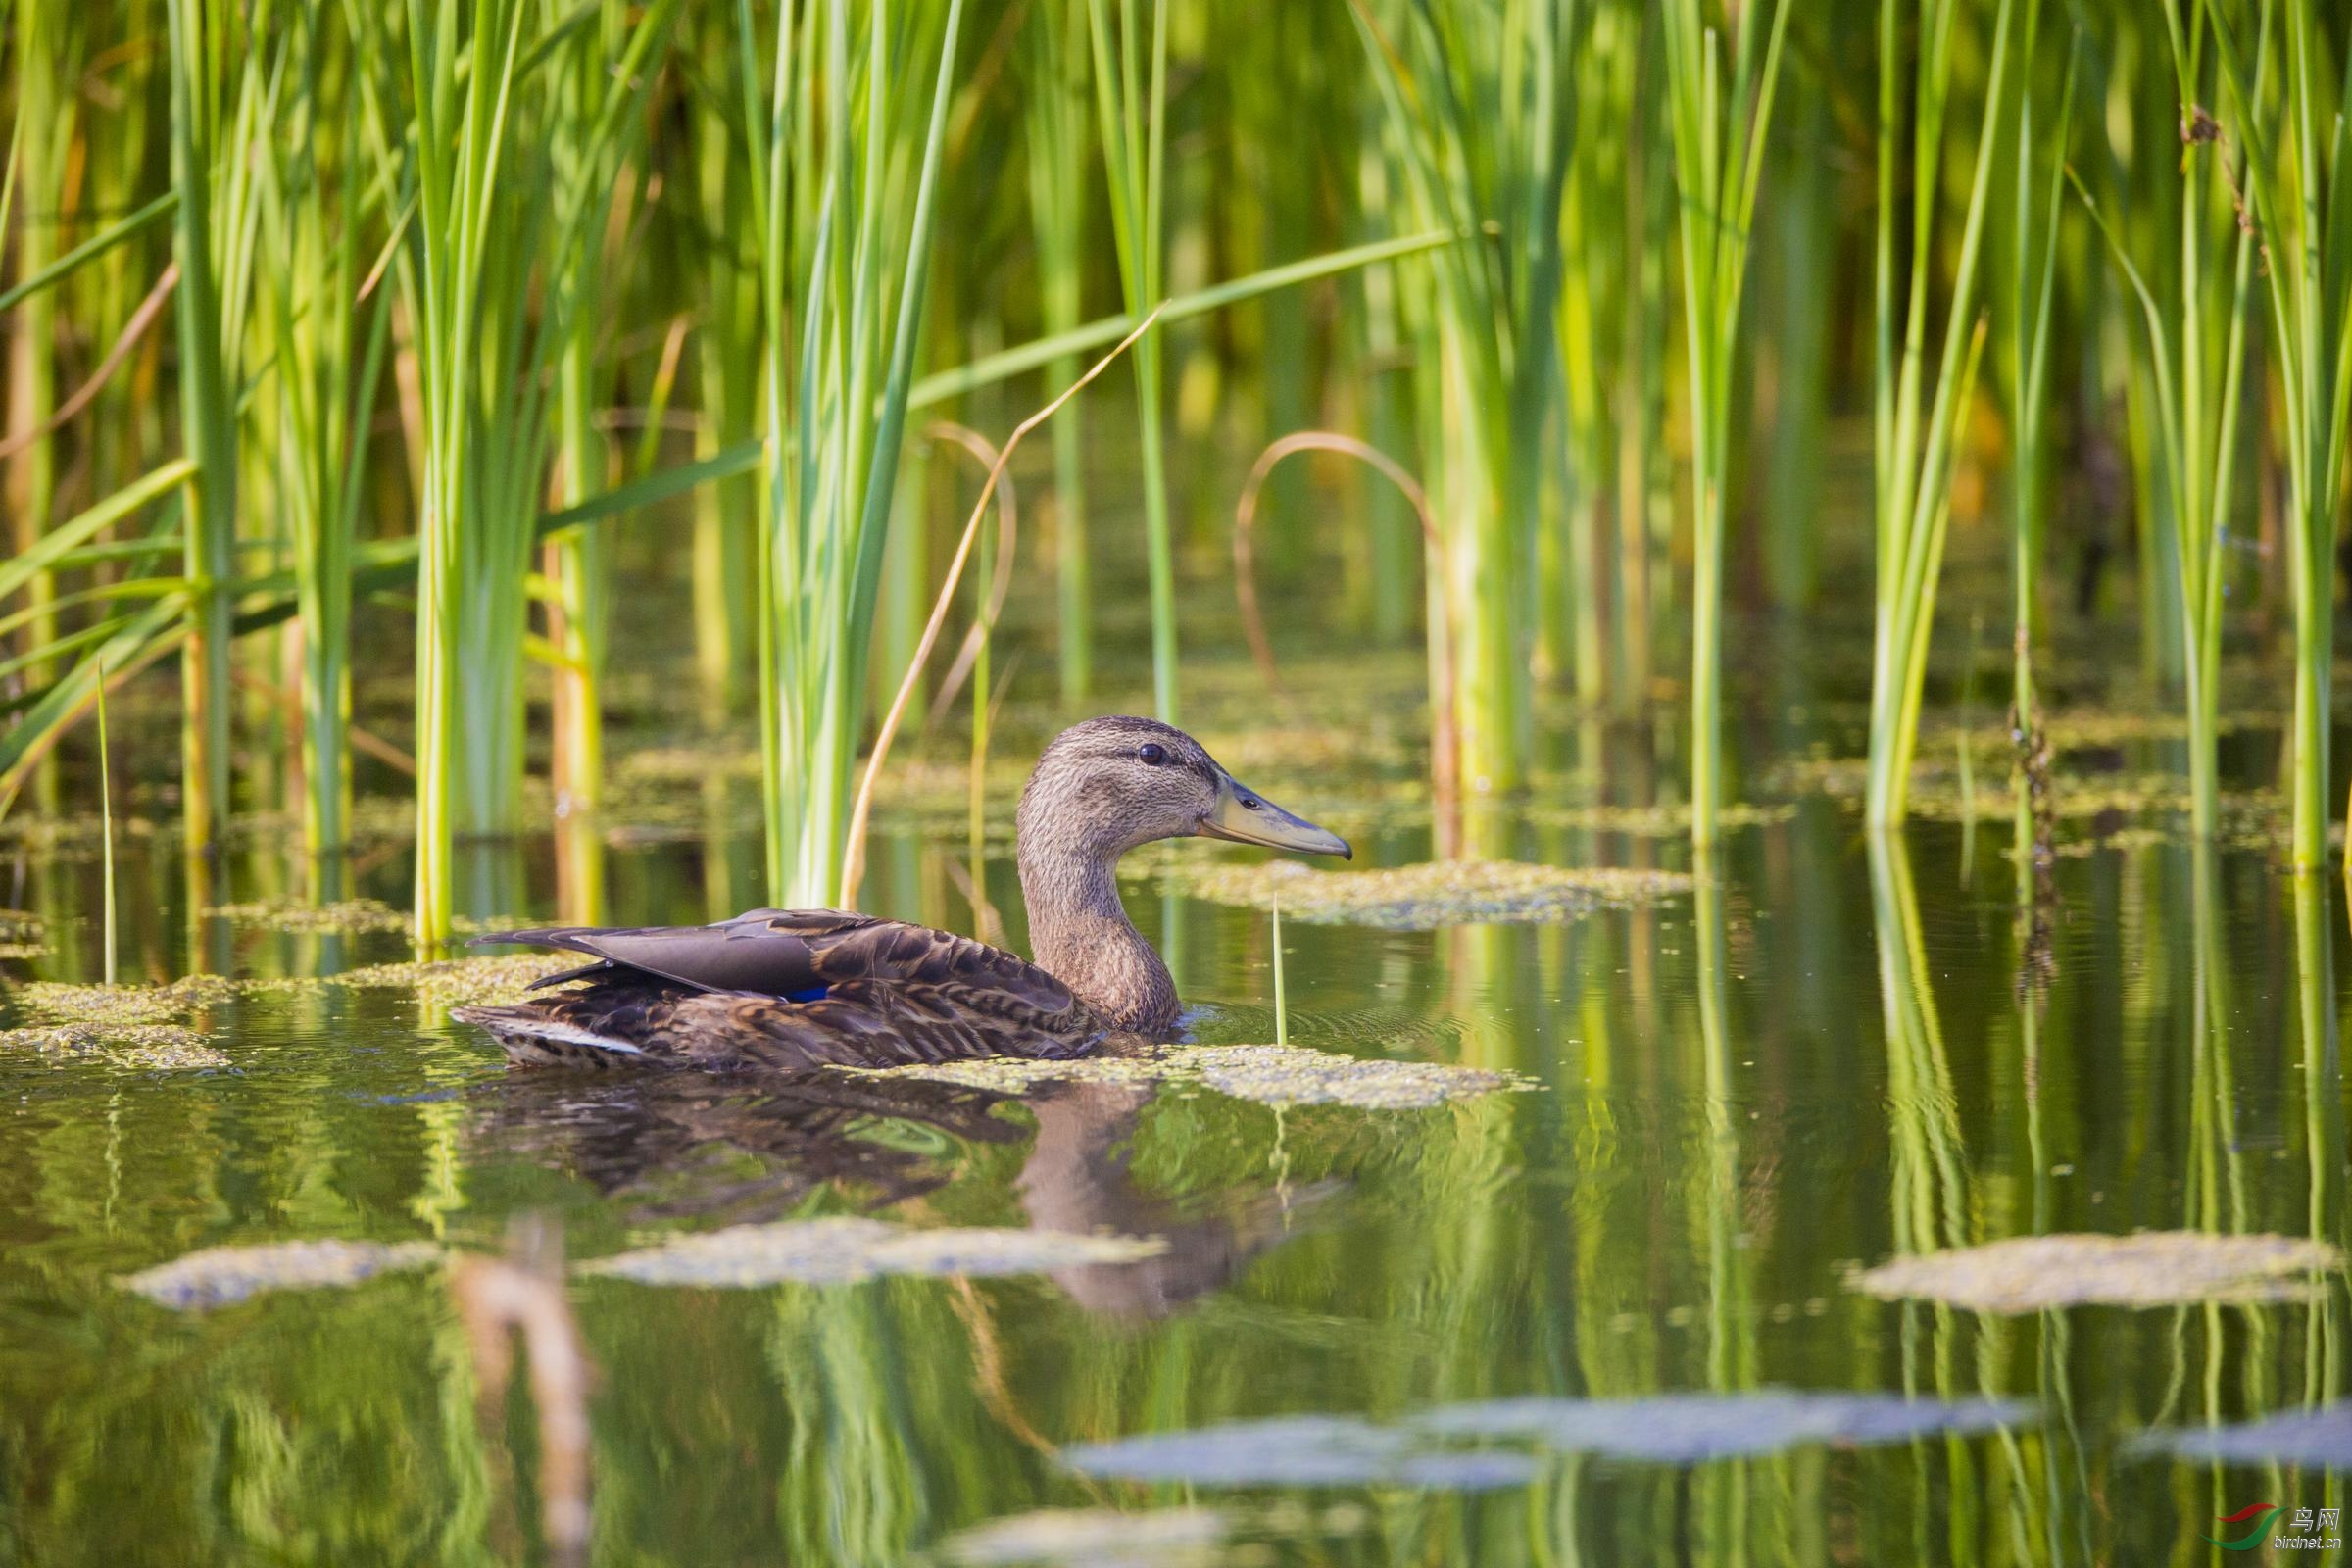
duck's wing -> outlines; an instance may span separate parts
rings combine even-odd
[[[757,909],[720,923],[701,926],[618,928],[562,927],[519,929],[477,936],[470,945],[528,945],[581,953],[600,961],[542,981],[549,985],[616,968],[632,970],[694,990],[744,991],[786,997],[821,988],[831,982],[817,971],[825,953],[871,927],[898,924],[845,911]]]

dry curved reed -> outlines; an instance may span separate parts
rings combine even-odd
[[[877,735],[857,795],[848,831],[840,898],[841,906],[854,909],[863,870],[865,837],[875,786],[917,681],[940,633],[990,501],[1020,442],[1091,383],[1156,323],[1164,307],[1155,307],[1141,322],[1065,390],[1015,427],[998,454],[974,505],[922,635]]]
[[[1016,491],[1008,470],[999,477],[997,501],[999,527],[999,543],[994,577],[982,615],[975,619],[932,702],[929,717],[934,724],[943,717],[974,665],[983,643],[992,634],[1008,595],[1018,535]],[[957,446],[974,456],[986,470],[995,469],[1001,454],[986,438],[965,426],[942,419],[925,428],[927,437]]]
[[[1387,454],[1356,438],[1329,431],[1299,431],[1277,439],[1258,456],[1237,503],[1233,548],[1237,596],[1254,662],[1274,693],[1286,698],[1256,594],[1252,543],[1256,506],[1264,484],[1279,462],[1293,454],[1313,451],[1331,452],[1363,462],[1395,485],[1412,507],[1430,554],[1443,560],[1444,543],[1424,491],[1415,477]],[[1439,854],[1451,858],[1458,850],[1458,767],[1453,639],[1456,621],[1451,578],[1442,570],[1429,603],[1437,623],[1432,629],[1432,781]]]

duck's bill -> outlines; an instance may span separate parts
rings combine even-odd
[[[1347,841],[1329,830],[1287,811],[1264,797],[1228,777],[1222,782],[1215,805],[1200,826],[1201,834],[1242,843],[1300,853],[1331,855],[1351,859],[1351,849]]]

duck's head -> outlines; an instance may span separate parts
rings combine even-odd
[[[1023,850],[1054,844],[1106,859],[1152,840],[1202,835],[1296,852],[1351,857],[1350,846],[1339,836],[1285,809],[1232,777],[1197,740],[1172,726],[1142,716],[1107,716],[1082,722],[1062,732],[1046,749],[1023,793],[1016,818]]]

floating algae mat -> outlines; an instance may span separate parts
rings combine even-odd
[[[1020,1564],[1150,1565],[1154,1568],[1214,1564],[1222,1559],[1213,1551],[1229,1534],[1229,1519],[1221,1512],[1196,1505],[1132,1512],[1106,1508],[1043,1509],[976,1525],[943,1542],[938,1554],[946,1561],[971,1568]]]
[[[1181,1483],[1202,1487],[1292,1487],[1386,1485],[1467,1491],[1522,1486],[1539,1474],[1540,1462],[1527,1452],[1457,1449],[1411,1428],[1377,1424],[1357,1417],[1310,1414],[1238,1422],[1185,1431],[1146,1435],[1064,1449],[1061,1462],[1078,1473],[1102,1479]]]
[[[1768,1389],[1733,1394],[1669,1394],[1623,1399],[1584,1399],[1536,1396],[1513,1397],[1435,1408],[1414,1418],[1413,1426],[1451,1437],[1532,1441],[1554,1452],[1592,1452],[1611,1457],[1666,1463],[1699,1463],[1718,1458],[1762,1455],[1812,1443],[1850,1448],[1941,1434],[1965,1435],[2017,1425],[2033,1418],[2033,1406],[2017,1400],[1909,1398],[1898,1395]]]
[[[1526,1081],[1498,1072],[1449,1064],[1348,1056],[1289,1046],[1245,1045],[1196,1048],[1182,1053],[1182,1061],[1212,1089],[1233,1097],[1274,1105],[1334,1103],[1366,1109],[1427,1109],[1450,1101],[1505,1090],[1534,1087]]]
[[[214,906],[203,910],[207,916],[227,919],[235,923],[290,934],[318,934],[407,931],[411,917],[376,899],[358,899],[321,905],[310,905],[284,900]]]
[[[1390,1426],[1347,1416],[1304,1415],[1144,1436],[1068,1450],[1062,1457],[1072,1468],[1096,1477],[1212,1486],[1392,1484],[1462,1489],[1517,1485],[1537,1473],[1535,1454],[1519,1448],[1463,1448],[1464,1442],[1529,1444],[1552,1453],[1583,1452],[1616,1459],[1680,1464],[1773,1453],[1809,1444],[1848,1447],[1904,1442],[1929,1435],[1974,1435],[2032,1420],[2033,1405],[2018,1400],[1908,1398],[1900,1396],[1767,1389],[1735,1394],[1667,1394],[1616,1400],[1524,1396],[1436,1407]]]
[[[1270,908],[1278,903],[1286,918],[1324,924],[1354,924],[1400,930],[1424,930],[1455,925],[1505,922],[1544,923],[1571,920],[1601,909],[1638,907],[1691,889],[1693,880],[1684,873],[1617,868],[1566,868],[1503,861],[1441,861],[1385,870],[1338,873],[1318,872],[1296,860],[1206,866],[1182,874],[1185,890],[1211,902]]]
[[[29,1026],[0,1031],[0,1050],[24,1050],[60,1057],[97,1057],[119,1066],[151,1071],[204,1070],[229,1066],[231,1059],[209,1045],[204,1035],[183,1026],[167,1024],[109,1024],[79,1022]]]
[[[565,955],[531,953],[507,956],[390,963],[356,968],[328,978],[330,983],[357,988],[391,989],[415,988],[420,1002],[447,1006],[494,1004],[521,1000],[536,982],[579,965],[576,957]]]
[[[1419,1109],[1500,1091],[1534,1088],[1530,1081],[1507,1073],[1448,1064],[1344,1055],[1292,1046],[1236,1045],[1204,1047],[1165,1046],[1127,1055],[1051,1059],[1008,1057],[914,1064],[885,1069],[838,1069],[886,1076],[914,1077],[1013,1094],[1050,1083],[1202,1084],[1228,1096],[1272,1105],[1338,1104],[1366,1109]]]
[[[0,1049],[27,1050],[58,1056],[96,1056],[119,1065],[157,1070],[218,1068],[231,1063],[186,1021],[192,1013],[244,996],[316,990],[325,986],[414,990],[421,1004],[443,1007],[520,1000],[536,981],[575,965],[557,955],[525,954],[500,957],[477,957],[373,965],[323,977],[231,979],[214,975],[192,975],[159,986],[89,986],[34,981],[12,987],[4,994],[34,1020],[25,1026],[0,1030]]]
[[[577,1271],[658,1285],[750,1287],[788,1282],[811,1284],[853,1283],[889,1275],[983,1277],[1044,1272],[1074,1266],[1136,1262],[1164,1252],[1166,1242],[1152,1238],[988,1228],[913,1229],[877,1220],[839,1216],[740,1226],[668,1240],[652,1248],[580,1263]]]
[[[426,1265],[441,1257],[441,1249],[425,1241],[391,1244],[324,1240],[243,1247],[231,1246],[207,1249],[117,1280],[117,1284],[166,1306],[183,1310],[202,1310],[239,1301],[268,1291],[351,1286],[382,1273]]]
[[[2131,1446],[2136,1451],[2235,1465],[2289,1464],[2335,1471],[2352,1470],[2352,1404],[2339,1403],[2313,1410],[2277,1415],[2226,1427],[2163,1429],[2141,1434]]]
[[[2190,1232],[2147,1232],[2127,1236],[2069,1234],[2015,1239],[1974,1248],[1901,1257],[1859,1275],[1858,1288],[1881,1298],[1924,1298],[1982,1312],[2013,1314],[2076,1305],[2158,1306],[2216,1300],[2237,1302],[2292,1299],[2312,1295],[2308,1274],[2342,1267],[2342,1253],[2327,1243],[2276,1235],[2224,1236]]]
[[[192,976],[162,986],[86,986],[35,981],[12,989],[7,995],[37,1022],[0,1031],[0,1050],[29,1051],[58,1057],[98,1057],[117,1065],[147,1070],[210,1069],[229,1065],[228,1058],[211,1047],[205,1035],[186,1025],[188,1015],[236,994],[234,983],[208,976]]]

